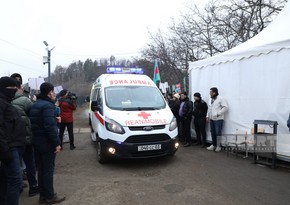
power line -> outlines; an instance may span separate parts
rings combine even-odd
[[[77,54],[67,53],[55,52],[53,53],[57,55],[70,56],[87,56],[100,57],[104,57],[112,55],[137,55],[141,53],[139,52],[134,51],[134,52],[115,53],[111,54]],[[39,59],[39,58],[43,58],[42,57],[40,54],[28,49],[13,43],[4,39],[0,38],[0,41],[2,41],[8,44],[21,49],[27,51],[25,52],[30,52],[28,53],[33,54],[33,56]]]
[[[0,61],[14,65],[28,69],[35,71],[36,71],[36,69],[21,65],[13,62],[2,59],[0,59]]]
[[[21,49],[26,51],[30,53],[30,54],[34,54],[31,56],[33,56],[39,59],[40,57],[41,59],[41,55],[35,52],[30,50],[23,47],[10,42],[1,38],[0,37],[0,41],[2,41],[8,44]]]
[[[101,54],[103,55],[99,54],[70,54],[66,53],[54,52],[55,55],[59,55],[72,56],[87,56],[100,57],[104,57],[112,55],[125,55],[136,54],[140,54],[140,52],[130,52],[122,53],[106,54]]]

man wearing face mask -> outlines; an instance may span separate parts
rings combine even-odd
[[[11,102],[14,97],[17,90],[16,86],[16,82],[13,78],[7,77],[1,77],[0,80],[0,159],[1,163],[0,172],[0,204],[7,205],[18,205],[19,201],[19,196],[22,184],[22,174],[19,162],[24,151],[26,141],[25,128],[26,130],[25,124],[17,110],[14,106],[12,106]]]

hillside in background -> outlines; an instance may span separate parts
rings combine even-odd
[[[107,66],[137,67],[144,68],[144,74],[152,78],[154,70],[154,63],[147,60],[141,59],[134,59],[133,61],[125,60],[116,60],[113,56],[108,59],[94,60],[88,59],[84,62],[80,61],[72,63],[67,67],[57,66],[55,70],[51,76],[51,82],[56,86],[60,85],[64,88],[74,93],[80,98],[78,100],[81,104],[85,99],[90,93],[92,83],[102,74],[106,73]],[[169,66],[161,63],[158,65],[162,82],[168,82],[169,85],[174,84],[181,82],[182,77],[179,72],[170,71]]]

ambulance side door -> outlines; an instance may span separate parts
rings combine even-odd
[[[98,111],[93,111],[91,108],[91,113],[90,115],[91,119],[92,127],[95,133],[97,133],[97,127],[98,127],[97,125],[98,121],[97,116],[95,112],[96,112]],[[97,95],[100,88],[94,88],[94,90],[92,90],[91,100],[91,104],[95,101],[97,101]]]

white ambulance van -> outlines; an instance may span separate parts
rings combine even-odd
[[[107,73],[98,77],[92,86],[90,98],[89,119],[92,131],[92,140],[97,142],[97,158],[100,163],[105,163],[111,158],[142,158],[166,156],[174,155],[179,146],[178,139],[177,123],[168,105],[164,99],[160,91],[152,80],[147,75],[142,75],[143,70],[139,68],[107,67]]]

